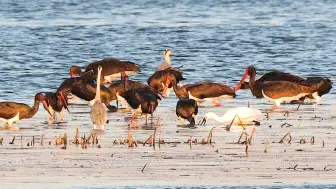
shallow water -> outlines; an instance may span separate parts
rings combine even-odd
[[[173,49],[172,65],[181,66],[187,83],[207,80],[227,83],[233,87],[240,79],[248,65],[255,65],[260,76],[269,70],[276,69],[304,76],[328,76],[335,82],[336,70],[335,62],[336,58],[336,16],[335,1],[247,1],[243,0],[221,1],[165,1],[161,2],[143,1],[114,1],[102,0],[97,3],[90,1],[75,2],[70,0],[56,1],[33,0],[29,1],[13,1],[5,0],[0,2],[0,101],[17,101],[32,104],[35,93],[43,91],[54,91],[65,78],[69,77],[69,69],[71,65],[85,66],[91,61],[109,57],[113,57],[130,60],[140,65],[142,70],[139,74],[131,76],[131,79],[145,82],[156,67],[161,64],[164,47]],[[35,118],[21,122],[19,126],[23,128],[19,134],[38,134],[45,133],[49,136],[72,131],[78,126],[82,132],[87,132],[91,129],[87,106],[72,106],[70,115],[66,114],[66,123],[54,128],[46,127],[46,112],[41,110]],[[334,114],[336,92],[332,89],[329,94],[325,95],[321,106],[304,106],[288,120],[298,124],[297,137],[310,136],[317,133],[324,137],[326,127],[333,129],[331,123],[326,121],[313,126],[309,121],[316,113],[325,118],[334,120]],[[164,132],[166,139],[180,139],[192,135],[205,138],[210,127],[194,129],[176,129],[174,109],[176,102],[175,94],[163,100],[155,116],[163,118]],[[246,105],[248,100],[256,108],[263,109],[271,107],[262,99],[255,100],[248,91],[239,91],[236,99],[224,101],[224,109],[210,109],[223,114],[225,108]],[[127,123],[123,121],[125,114],[119,112],[115,114],[109,114],[109,118],[112,123],[107,129],[106,139],[114,140],[121,134],[125,134]],[[284,188],[333,188],[335,185],[288,185]],[[282,137],[283,133],[272,131],[260,129],[264,135]],[[139,130],[137,133],[139,138],[144,139],[153,131]],[[255,186],[249,188],[283,188],[282,186]],[[282,115],[276,114],[280,126],[284,120]],[[200,116],[209,110],[206,106],[201,108]],[[332,140],[336,133],[332,130],[328,139]],[[199,186],[181,187],[174,188],[203,188]],[[6,132],[0,134],[12,136],[13,132]],[[309,130],[302,129],[300,124],[307,126]],[[169,172],[170,168],[168,165],[163,171]],[[269,124],[276,124],[275,118]],[[244,186],[228,188],[247,188]],[[296,121],[302,115],[302,121]],[[261,126],[267,127],[269,122]],[[268,137],[261,139],[263,143]],[[17,163],[13,168],[22,164]],[[327,153],[328,158],[333,156]]]

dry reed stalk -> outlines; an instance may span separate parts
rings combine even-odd
[[[213,127],[210,131],[208,136],[207,143],[208,144],[212,144],[212,140],[213,130],[215,127]]]
[[[267,151],[269,143],[270,142],[266,141],[265,146],[264,153],[267,153]]]
[[[192,136],[190,136],[189,139],[189,144],[191,150],[192,148]]]
[[[314,144],[314,136],[310,139],[310,143],[313,144]]]
[[[279,142],[279,143],[283,143],[283,140],[288,136],[289,136],[289,140],[288,143],[290,143],[292,139],[291,136],[291,134],[289,132],[285,135],[284,136]]]

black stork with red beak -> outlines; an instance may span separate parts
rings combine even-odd
[[[218,101],[218,100],[231,98],[235,98],[236,96],[235,91],[230,87],[226,85],[218,83],[208,82],[201,82],[193,84],[188,84],[181,87],[177,86],[177,85],[173,79],[172,82],[169,76],[168,78],[168,82],[171,82],[175,93],[178,98],[181,99],[193,99],[197,101],[197,103],[201,103],[207,101],[211,102],[217,106],[222,106]]]
[[[112,80],[119,77],[125,81],[127,81],[128,77],[128,75],[140,72],[140,69],[138,65],[134,63],[129,61],[125,61],[113,58],[109,58],[101,60],[92,62],[86,67],[85,72],[82,72],[81,68],[78,66],[72,66],[70,69],[70,73],[71,77],[75,77],[77,75],[81,76],[89,74],[89,75],[93,75],[96,77],[98,72],[97,69],[100,65],[103,69],[102,74],[102,78],[103,83],[107,82],[108,83],[112,83]]]
[[[133,115],[131,121],[131,125],[134,125],[135,113],[135,109],[136,111],[139,107],[141,110],[142,114],[145,114],[146,118],[146,126],[148,122],[148,114],[151,114],[151,124],[153,124],[153,113],[158,105],[161,98],[156,92],[149,88],[137,88],[139,89],[134,89],[128,90],[122,94],[122,96],[132,108],[133,110]]]
[[[243,77],[236,87],[235,91],[239,90],[241,85],[247,77],[250,77],[249,84],[252,94],[258,98],[266,98],[274,103],[274,109],[278,108],[282,102],[288,102],[299,99],[303,97],[311,96],[319,102],[319,98],[318,94],[314,88],[307,84],[301,83],[297,83],[286,81],[266,81],[257,83],[255,82],[256,70],[254,67],[251,66],[247,68]],[[315,87],[319,87],[324,83],[322,82]]]
[[[0,102],[0,121],[4,122],[4,126],[7,127],[11,127],[13,123],[19,120],[23,119],[27,119],[32,117],[35,115],[39,108],[39,104],[41,101],[44,107],[51,116],[50,110],[49,112],[48,107],[46,100],[46,97],[41,93],[37,93],[34,99],[34,103],[33,107],[28,106],[27,104],[12,102]]]
[[[155,91],[161,94],[162,94],[163,97],[168,97],[172,88],[171,80],[172,81],[176,82],[174,83],[178,83],[181,81],[186,79],[184,78],[183,78],[182,74],[178,69],[174,68],[166,68],[168,69],[158,71],[154,73],[149,78],[147,81],[148,85]],[[167,80],[167,78],[170,78],[170,81]]]
[[[261,83],[267,81],[287,81],[297,83],[303,83],[308,85],[317,90],[319,96],[323,96],[323,95],[328,93],[331,89],[333,84],[329,78],[323,77],[308,77],[305,79],[301,77],[288,73],[275,70],[265,74],[260,78],[256,80],[255,79],[255,84]],[[242,82],[239,89],[246,89],[250,88],[248,81],[243,83]],[[258,98],[263,98],[263,97],[260,92],[259,95],[254,95]],[[314,97],[310,97],[308,98],[312,98]]]

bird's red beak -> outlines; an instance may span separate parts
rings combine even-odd
[[[241,87],[242,83],[246,80],[249,75],[248,72],[247,68],[245,72],[245,73],[240,81],[235,88],[234,91],[238,91]]]
[[[171,81],[172,81],[171,76],[167,76],[165,86],[164,84],[164,88],[162,94],[165,94],[167,90],[169,85],[170,85]]]
[[[70,113],[69,109],[68,108],[68,104],[66,99],[65,98],[63,93],[61,92],[57,94],[57,95],[61,100],[66,110]]]

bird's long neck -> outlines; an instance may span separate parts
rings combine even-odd
[[[34,103],[33,108],[32,106],[29,110],[28,117],[27,118],[33,117],[35,115],[39,108],[39,102],[36,98],[34,101]]]
[[[174,85],[173,83],[173,89],[176,95],[179,99],[184,98],[186,95],[187,97],[186,91],[183,91],[185,90],[181,87],[177,86],[176,82]]]
[[[98,71],[97,82],[96,94],[95,99],[96,102],[101,102],[100,91],[100,87],[101,75],[101,71]]]
[[[166,54],[164,57],[164,62],[165,64],[169,64],[170,66],[171,62],[171,59],[169,55],[170,54]]]
[[[256,89],[256,85],[255,80],[256,74],[255,73],[250,75],[249,84],[251,91],[255,91]]]

